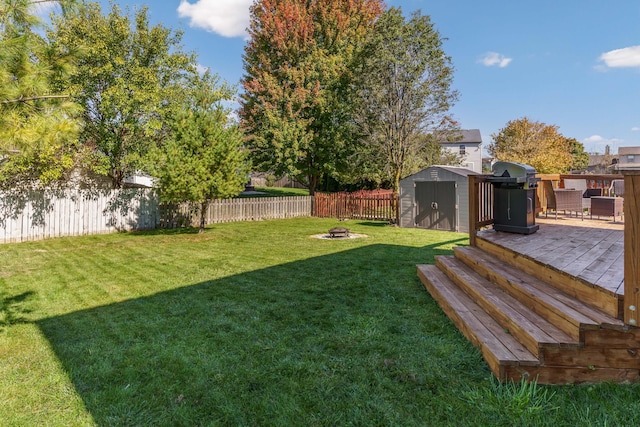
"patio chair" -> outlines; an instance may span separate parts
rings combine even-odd
[[[591,197],[596,196],[602,196],[604,191],[600,188],[587,188],[587,181],[584,179],[564,179],[564,189],[572,189],[579,190],[583,191],[582,198],[583,196],[582,204],[583,210],[591,210]]]
[[[583,196],[582,190],[570,189],[554,189],[552,193],[555,200],[550,204],[548,198],[547,208],[548,206],[547,215],[550,208],[555,211],[556,220],[559,211],[567,212],[568,211],[571,216],[571,212],[575,212],[580,214],[582,219],[584,219]]]
[[[608,195],[611,197],[624,197],[624,180],[622,179],[614,179],[616,180],[612,180],[611,184],[608,190]]]

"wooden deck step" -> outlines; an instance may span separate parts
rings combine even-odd
[[[618,341],[611,348],[601,346],[598,330],[587,330],[585,334],[588,342],[593,342],[596,346],[575,345],[574,341],[568,340],[566,345],[541,345],[538,357],[490,315],[441,270],[435,265],[418,265],[418,275],[425,287],[456,326],[472,344],[479,348],[484,358],[494,375],[501,380],[519,381],[523,379],[535,379],[541,384],[563,384],[610,381],[617,382],[636,382],[640,380],[640,349],[635,350],[630,344],[635,338],[636,348],[640,342],[635,331],[607,330],[609,336]],[[456,263],[459,267],[463,263],[450,257],[440,260],[440,265]],[[468,266],[462,265],[464,269],[470,270]]]
[[[576,299],[566,294],[557,288],[537,278],[522,272],[519,268],[509,265],[479,249],[470,247],[457,247],[455,251],[456,258],[461,260],[479,274],[497,284],[514,297],[521,301],[532,310],[556,325],[575,339],[583,341],[585,330],[615,329],[620,330],[625,329],[624,322],[590,305]]]
[[[436,265],[451,280],[466,293],[470,296],[472,300],[500,324],[502,328],[524,345],[532,354],[539,356],[543,347],[577,347],[579,343],[577,338],[571,336],[564,331],[542,317],[494,283],[481,276],[460,260],[450,256],[438,256],[436,260]]]
[[[441,271],[434,265],[418,265],[417,270],[421,281],[446,314],[471,343],[478,347],[493,373],[502,380],[508,379],[507,372],[512,372],[506,367],[534,366],[539,365],[539,359],[519,342],[457,286]]]
[[[574,300],[581,301],[617,319],[623,319],[623,308],[622,297],[605,289],[597,287],[567,273],[503,246],[499,243],[478,236],[476,240],[478,249],[516,268],[520,271],[552,285]]]

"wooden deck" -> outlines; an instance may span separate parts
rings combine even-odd
[[[528,235],[500,232],[489,229],[478,232],[473,246],[455,248],[453,256],[437,256],[435,265],[418,265],[418,275],[426,288],[457,327],[482,353],[494,375],[502,380],[536,379],[539,383],[556,384],[609,381],[618,382],[640,382],[640,329],[624,323],[624,260],[624,224],[610,219],[592,220],[563,216],[557,218],[537,218],[538,232]]]
[[[537,218],[536,222],[540,227],[536,233],[525,235],[497,232],[491,229],[479,232],[478,237],[487,240],[573,276],[583,280],[586,284],[591,284],[617,295],[624,295],[624,223],[617,221],[561,217],[557,219],[547,218]]]

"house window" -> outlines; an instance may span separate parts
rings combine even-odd
[[[459,148],[459,154],[462,155],[466,155],[466,149],[465,145],[460,145]]]
[[[633,163],[634,161],[634,155],[632,154],[628,155],[627,156],[627,162],[629,163]]]

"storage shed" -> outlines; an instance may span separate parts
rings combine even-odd
[[[400,181],[400,199],[399,203],[400,213],[400,227],[414,227],[446,231],[469,232],[469,194],[468,175],[477,175],[477,173],[464,168],[448,166],[431,166]]]

